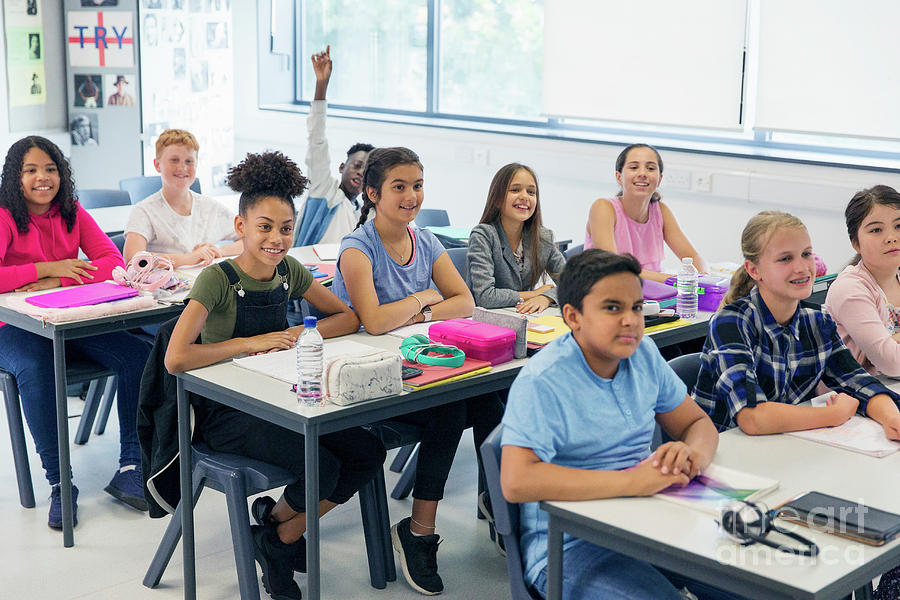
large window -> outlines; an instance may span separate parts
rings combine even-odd
[[[837,31],[846,24],[864,32],[868,17],[841,1],[796,0],[807,12],[807,19],[784,18],[780,0],[744,0],[722,3],[711,0],[684,0],[674,8],[669,0],[649,0],[638,5],[617,0],[325,0],[295,0],[294,105],[308,104],[313,98],[315,81],[308,57],[330,43],[335,66],[328,93],[329,104],[374,118],[597,141],[646,140],[664,147],[896,169],[900,163],[900,118],[884,108],[895,95],[884,91],[886,74],[900,70],[900,54],[886,52],[882,43],[866,61],[866,49],[851,38],[815,33],[829,26]],[[792,66],[825,55],[803,49],[823,38],[831,53],[818,70]],[[788,89],[773,66],[789,66],[787,82],[801,73],[805,82]],[[900,17],[893,0],[872,1]],[[791,36],[800,28],[810,41],[798,46]],[[772,23],[790,22],[787,34]],[[853,87],[839,98],[835,90]],[[809,92],[817,81],[823,91]],[[833,46],[852,45],[845,53]]]

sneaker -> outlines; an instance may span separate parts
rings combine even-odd
[[[284,544],[279,538],[274,524],[250,526],[254,549],[255,558],[262,568],[262,582],[267,593],[275,600],[301,600],[301,591],[293,577],[293,571],[290,564],[293,545]]]
[[[478,507],[480,516],[488,521],[490,538],[494,542],[495,546],[500,554],[505,557],[506,555],[505,547],[502,536],[496,532],[490,497],[487,491],[479,493],[478,500]]]
[[[440,594],[444,589],[442,581],[437,571],[436,555],[441,538],[436,534],[417,536],[410,531],[411,518],[407,517],[391,528],[392,545],[398,553],[402,570],[407,581],[415,590],[423,594],[430,595]]]
[[[269,523],[276,523],[271,513],[276,504],[275,500],[268,496],[262,496],[254,500],[251,506],[251,513],[255,521],[259,525],[265,525]],[[307,573],[306,560],[306,542],[305,537],[301,537],[298,541],[288,545],[294,549],[294,552],[291,563],[294,572]]]
[[[140,511],[149,511],[149,506],[144,496],[141,470],[139,465],[126,465],[117,471],[110,482],[103,490],[122,502]]]
[[[50,506],[48,520],[48,526],[53,529],[60,530],[63,528],[62,519],[62,510],[61,489],[60,484],[56,484],[51,487]],[[77,506],[78,488],[73,484],[72,492],[73,526],[77,524]]]

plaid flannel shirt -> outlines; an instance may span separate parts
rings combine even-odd
[[[833,390],[848,394],[859,401],[859,413],[865,414],[868,401],[875,394],[886,393],[900,405],[900,397],[863,369],[842,342],[833,319],[817,307],[801,302],[795,314],[787,325],[778,324],[755,287],[748,296],[722,308],[710,321],[709,335],[704,345],[700,371],[694,392],[695,400],[710,416],[720,432],[737,426],[736,416],[741,409],[769,401],[797,404],[813,397],[820,380]]]

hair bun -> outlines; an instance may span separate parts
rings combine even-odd
[[[303,194],[308,185],[308,179],[304,176],[295,162],[279,151],[268,151],[260,154],[248,154],[243,161],[229,170],[227,184],[236,192],[252,196],[271,195],[289,199]]]

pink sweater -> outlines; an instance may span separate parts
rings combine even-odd
[[[619,196],[608,199],[615,211],[616,219],[614,230],[614,238],[616,246],[616,252],[621,254],[630,253],[641,263],[642,269],[657,272],[661,272],[661,262],[664,257],[663,219],[659,202],[651,202],[649,206],[649,217],[647,223],[640,223],[631,219],[624,211]],[[584,249],[594,248],[592,237],[587,233],[585,240]]]
[[[838,332],[845,344],[860,364],[873,374],[879,372],[892,377],[900,377],[900,344],[892,338],[888,326],[891,321],[890,311],[883,298],[881,290],[871,273],[861,264],[848,266],[840,273],[828,291],[824,307],[837,323]]]
[[[111,240],[99,227],[90,215],[79,204],[75,225],[71,232],[67,231],[66,225],[60,214],[57,206],[53,205],[44,215],[30,215],[30,226],[26,233],[20,233],[8,209],[0,207],[0,293],[8,292],[37,280],[36,262],[49,262],[77,258],[80,248],[98,270],[90,272],[95,278],[84,282],[100,282],[111,278],[113,267],[124,266],[123,258]],[[64,277],[61,281],[62,286],[77,285],[76,280]]]

